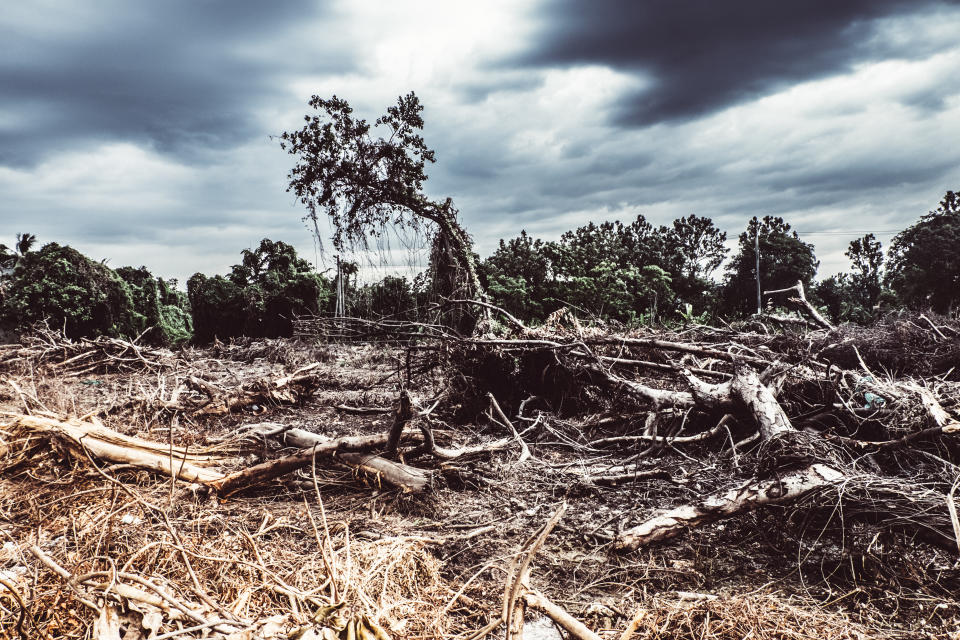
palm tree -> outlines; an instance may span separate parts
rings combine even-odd
[[[25,233],[15,235],[17,239],[13,249],[4,244],[0,244],[0,268],[13,269],[22,257],[31,250],[37,239],[35,234]]]
[[[17,235],[17,241],[15,247],[17,253],[21,257],[23,256],[31,250],[37,239],[34,234],[26,233],[18,234]]]

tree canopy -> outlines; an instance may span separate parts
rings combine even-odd
[[[754,216],[749,222],[746,230],[740,234],[738,252],[727,267],[726,278],[721,296],[720,307],[723,312],[731,315],[743,317],[756,312],[756,262],[755,239],[759,233],[761,287],[764,291],[787,288],[800,282],[809,289],[819,265],[812,244],[803,242],[789,224],[779,217],[765,216],[761,220]]]
[[[949,190],[936,208],[896,236],[891,243],[886,278],[887,285],[894,290],[902,303],[913,309],[930,308],[942,314],[954,309],[960,301],[960,195]]]
[[[0,312],[6,323],[25,329],[35,323],[48,322],[52,328],[63,329],[68,338],[103,335],[135,337],[145,328],[137,320],[129,288],[113,270],[103,264],[91,260],[72,247],[50,243],[35,251],[29,251],[19,258],[6,288]]]
[[[470,295],[483,296],[469,237],[457,221],[457,213],[450,198],[440,201],[428,199],[423,190],[426,164],[435,162],[435,152],[429,149],[420,133],[424,125],[423,108],[414,92],[402,97],[371,125],[366,120],[355,118],[349,102],[335,96],[329,99],[313,96],[308,105],[320,113],[305,116],[305,125],[299,130],[281,134],[281,147],[298,158],[289,175],[289,190],[305,205],[317,236],[319,215],[326,215],[334,227],[334,247],[366,246],[370,237],[382,235],[389,224],[399,228],[419,228],[426,222],[433,222],[442,241],[434,243],[434,256],[450,255],[455,259],[454,271],[463,271]],[[384,131],[385,136],[374,136],[374,128]]]
[[[205,342],[217,337],[223,339],[236,336],[275,337],[292,335],[293,316],[318,313],[330,295],[330,283],[322,276],[314,272],[310,263],[297,256],[294,247],[283,242],[263,239],[257,248],[243,250],[241,262],[233,266],[228,276],[207,277],[198,273],[188,280],[188,294],[193,315],[195,336],[198,341]]]

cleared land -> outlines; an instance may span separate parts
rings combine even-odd
[[[439,332],[412,351],[398,344],[400,328],[347,328],[380,342],[266,341],[169,352],[109,340],[69,343],[50,335],[0,349],[0,630],[9,637],[167,638],[172,637],[286,638],[369,637],[413,638],[552,637],[537,620],[548,614],[587,638],[946,638],[960,626],[960,530],[953,507],[959,468],[960,328],[955,322],[894,317],[876,327],[789,333],[695,327],[683,332],[611,334],[559,319],[544,328],[463,340]]]

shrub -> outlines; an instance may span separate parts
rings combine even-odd
[[[121,278],[109,267],[91,260],[73,248],[50,242],[40,250],[27,253],[19,259],[13,273],[9,276],[0,313],[6,323],[23,330],[34,324],[45,321],[54,327],[63,329],[67,337],[124,336],[132,337],[138,334],[138,322],[129,288]]]

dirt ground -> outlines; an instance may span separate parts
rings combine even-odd
[[[443,462],[414,454],[402,461],[432,471],[430,490],[406,494],[367,474],[320,464],[224,499],[200,486],[129,466],[82,459],[54,443],[15,434],[3,426],[12,415],[93,416],[120,433],[220,453],[226,472],[284,454],[277,442],[249,435],[244,426],[268,421],[332,437],[384,433],[392,422],[392,413],[356,414],[337,406],[395,408],[406,363],[403,351],[379,345],[312,345],[274,341],[181,351],[154,368],[60,375],[29,360],[8,360],[0,377],[0,633],[3,637],[120,639],[189,637],[276,638],[342,637],[352,627],[360,637],[468,639],[500,614],[509,574],[525,543],[566,503],[565,513],[531,561],[529,584],[604,638],[960,638],[960,568],[957,558],[905,535],[877,536],[856,524],[844,526],[842,509],[772,507],[687,532],[680,538],[629,553],[614,549],[615,536],[663,508],[684,504],[723,482],[744,454],[719,438],[638,458],[640,443],[600,448],[589,443],[637,431],[644,419],[627,408],[618,414],[539,415],[535,406],[516,425],[531,454],[523,460],[519,441],[498,450]],[[300,406],[254,406],[226,416],[199,418],[157,408],[191,374],[227,389],[253,379],[278,377],[317,360],[322,386]],[[432,414],[436,444],[455,448],[493,442],[512,435],[476,408],[445,403]],[[207,626],[165,602],[151,604],[123,596],[121,584],[190,604],[200,619],[234,619],[233,628]],[[438,368],[414,377],[409,389],[419,409],[448,385],[450,373]],[[606,484],[589,480],[623,464],[655,476]],[[567,637],[528,610],[525,639]],[[70,573],[72,580],[57,575],[40,555]]]

